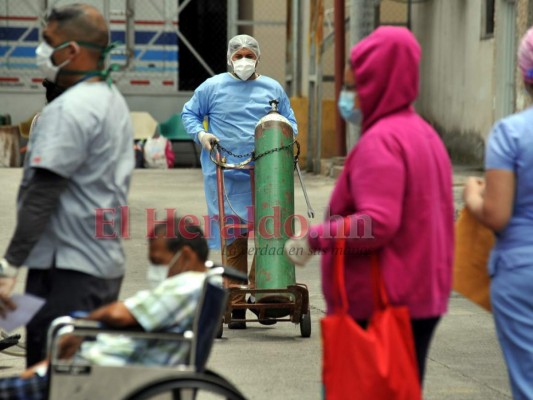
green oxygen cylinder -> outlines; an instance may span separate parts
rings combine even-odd
[[[288,120],[277,112],[277,101],[273,100],[269,102],[273,109],[257,123],[255,131],[255,218],[254,225],[256,264],[256,289],[285,289],[290,285],[295,285],[295,266],[284,254],[284,244],[294,231],[294,160],[293,149],[294,137],[293,130]],[[289,294],[256,294],[256,301],[262,303],[284,303],[290,301]],[[267,316],[278,317],[288,315],[288,311],[284,309],[267,309]]]

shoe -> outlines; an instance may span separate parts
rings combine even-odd
[[[228,324],[228,328],[237,330],[238,329],[246,329],[246,322],[244,321],[232,321]],[[246,311],[245,309],[234,309],[232,312],[232,320],[237,319],[244,320]]]
[[[259,319],[259,310],[255,308],[249,308],[250,311],[255,314],[258,318],[258,322],[263,325],[267,325],[268,326],[273,325],[277,323],[277,320],[271,318]],[[247,301],[248,304],[255,304],[255,300],[254,302],[251,298],[248,298]]]
[[[1,340],[0,341],[0,351],[4,350],[19,343],[20,335],[16,334],[16,335],[9,336]]]

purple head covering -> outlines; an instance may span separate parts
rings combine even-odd
[[[520,46],[518,52],[518,59],[519,67],[522,73],[525,82],[533,83],[533,28],[530,28],[524,36],[521,41]]]

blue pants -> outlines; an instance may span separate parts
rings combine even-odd
[[[491,299],[498,338],[500,343],[507,366],[514,400],[533,400],[533,266],[514,268],[514,269],[501,268],[496,270],[491,282]]]

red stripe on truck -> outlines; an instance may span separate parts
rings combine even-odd
[[[18,82],[20,81],[19,78],[15,77],[0,77],[0,82]]]
[[[0,20],[4,20],[23,21],[34,21],[38,20],[38,17],[28,16],[0,16]]]
[[[130,83],[132,85],[150,85],[150,81],[148,80],[131,80]]]
[[[135,20],[134,23],[138,25],[165,25],[166,23],[165,21],[161,20]],[[110,20],[110,23],[115,24],[125,24],[126,22],[125,20],[113,19],[115,20]],[[170,22],[174,25],[178,25],[177,21]]]

